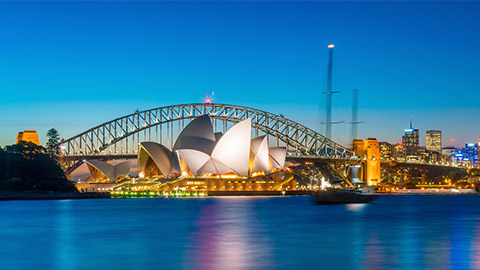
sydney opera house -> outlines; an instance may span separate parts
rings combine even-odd
[[[172,149],[155,142],[141,142],[138,147],[137,165],[138,171],[138,178],[129,178],[130,165],[128,161],[113,165],[109,163],[98,161],[86,161],[92,179],[110,182],[111,190],[162,191],[202,191],[210,193],[239,191],[246,192],[296,190],[296,183],[291,173],[285,167],[286,147],[269,147],[267,135],[252,138],[251,119],[246,119],[236,124],[224,133],[214,131],[209,115],[203,115],[190,122],[180,133]]]

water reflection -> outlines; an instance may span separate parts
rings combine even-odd
[[[256,218],[253,206],[255,200],[248,198],[221,198],[215,200],[215,203],[204,207],[200,211],[196,223],[197,229],[192,235],[194,244],[194,259],[193,264],[195,269],[240,269],[265,268],[272,265],[268,238],[262,232],[262,226]]]
[[[193,269],[432,269],[480,269],[480,197],[475,195],[444,196],[440,195],[403,195],[399,196],[383,196],[374,203],[367,205],[353,205],[321,206],[313,205],[309,197],[299,197],[163,199],[86,200],[27,202],[0,202],[0,253],[1,269]]]
[[[450,235],[451,251],[450,264],[454,265],[460,269],[468,269],[471,260],[470,255],[470,247],[472,243],[470,241],[473,237],[473,231],[469,227],[476,224],[469,223],[466,219],[465,214],[466,209],[464,205],[453,204],[452,209],[455,214],[450,217],[451,231]]]
[[[67,269],[71,269],[76,266],[72,265],[71,254],[75,254],[74,246],[75,246],[72,235],[72,215],[73,215],[71,207],[72,207],[71,200],[61,200],[59,201],[55,201],[55,204],[57,215],[56,219],[51,221],[55,222],[55,231],[54,235],[56,239],[54,240],[56,252],[55,260],[52,262],[55,264],[55,268],[60,270]]]
[[[364,253],[365,255],[362,262],[364,266],[361,268],[368,269],[384,269],[386,262],[384,254],[385,244],[381,240],[378,234],[374,232],[369,232],[368,236],[364,242]]]
[[[477,218],[475,224],[473,239],[472,253],[473,253],[472,265],[474,269],[480,269],[480,218]]]
[[[368,206],[368,204],[347,204],[346,207],[347,210],[355,212],[360,212]]]

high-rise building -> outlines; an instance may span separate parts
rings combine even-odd
[[[26,130],[21,132],[20,131],[17,135],[16,142],[17,145],[20,141],[28,142],[32,143],[36,145],[40,145],[39,140],[38,134],[36,130]]]
[[[426,131],[426,150],[430,151],[441,152],[442,148],[442,132],[439,130],[430,130]]]
[[[405,148],[403,144],[404,143],[398,143],[393,149],[393,153],[394,159],[399,160],[404,160],[405,158]]]
[[[393,148],[391,144],[387,142],[379,142],[380,154],[381,161],[382,160],[388,160],[392,159],[393,155]]]
[[[478,161],[478,153],[477,148],[478,150],[478,145],[473,143],[469,143],[465,145],[465,147],[462,152],[463,152],[464,156],[464,160],[471,163],[470,165],[475,165]]]
[[[412,125],[412,121],[410,119],[410,127],[409,129],[405,129],[405,134],[402,138],[403,145],[405,148],[405,153],[407,157],[410,156],[415,156],[417,153],[417,149],[419,146],[419,131],[418,129],[414,129]]]
[[[426,162],[431,163],[436,163],[441,161],[442,159],[442,157],[441,152],[433,151],[426,150],[425,152],[424,159],[422,159]]]
[[[418,147],[417,149],[417,153],[415,157],[415,159],[419,160],[420,161],[424,161],[425,159],[425,155],[427,151],[425,147]]]
[[[480,157],[480,137],[478,138],[477,149],[477,157]],[[477,159],[477,166],[478,164],[479,163],[480,163]]]

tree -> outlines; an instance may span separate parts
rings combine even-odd
[[[47,147],[51,153],[57,153],[58,151],[57,147],[55,147],[59,144],[60,140],[60,135],[58,131],[54,128],[51,128],[47,133],[46,135],[48,139],[46,144],[47,146]]]
[[[466,170],[464,169],[460,169],[462,170],[458,170],[450,171],[448,174],[448,178],[450,178],[454,183],[465,178],[468,174]]]
[[[8,179],[9,175],[9,169],[8,171],[9,165],[9,160],[8,153],[5,151],[0,147],[0,180],[4,179]]]
[[[42,191],[65,192],[77,192],[74,184],[67,179],[59,163],[47,153],[47,149],[29,142],[23,142],[7,147],[7,151],[0,150],[0,173],[3,175],[0,178],[0,191]]]

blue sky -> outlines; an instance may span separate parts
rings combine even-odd
[[[412,115],[415,127],[420,129],[422,143],[427,129],[441,129],[444,133],[444,146],[449,145],[449,139],[455,137],[457,146],[477,140],[480,135],[479,115],[480,83],[480,35],[480,3],[474,2],[149,2],[0,2],[0,145],[13,144],[18,130],[37,129],[44,144],[46,130],[56,127],[65,139],[100,123],[140,110],[168,105],[201,102],[206,92],[215,92],[215,102],[243,105],[278,113],[323,132],[320,122],[324,120],[325,97],[321,94],[326,88],[327,44],[335,43],[333,89],[342,92],[334,96],[334,120],[350,122],[351,93],[353,88],[360,89],[359,120],[364,121],[358,128],[358,137],[377,137],[380,141],[398,142]],[[347,145],[350,125],[344,123],[333,127],[334,140]]]

